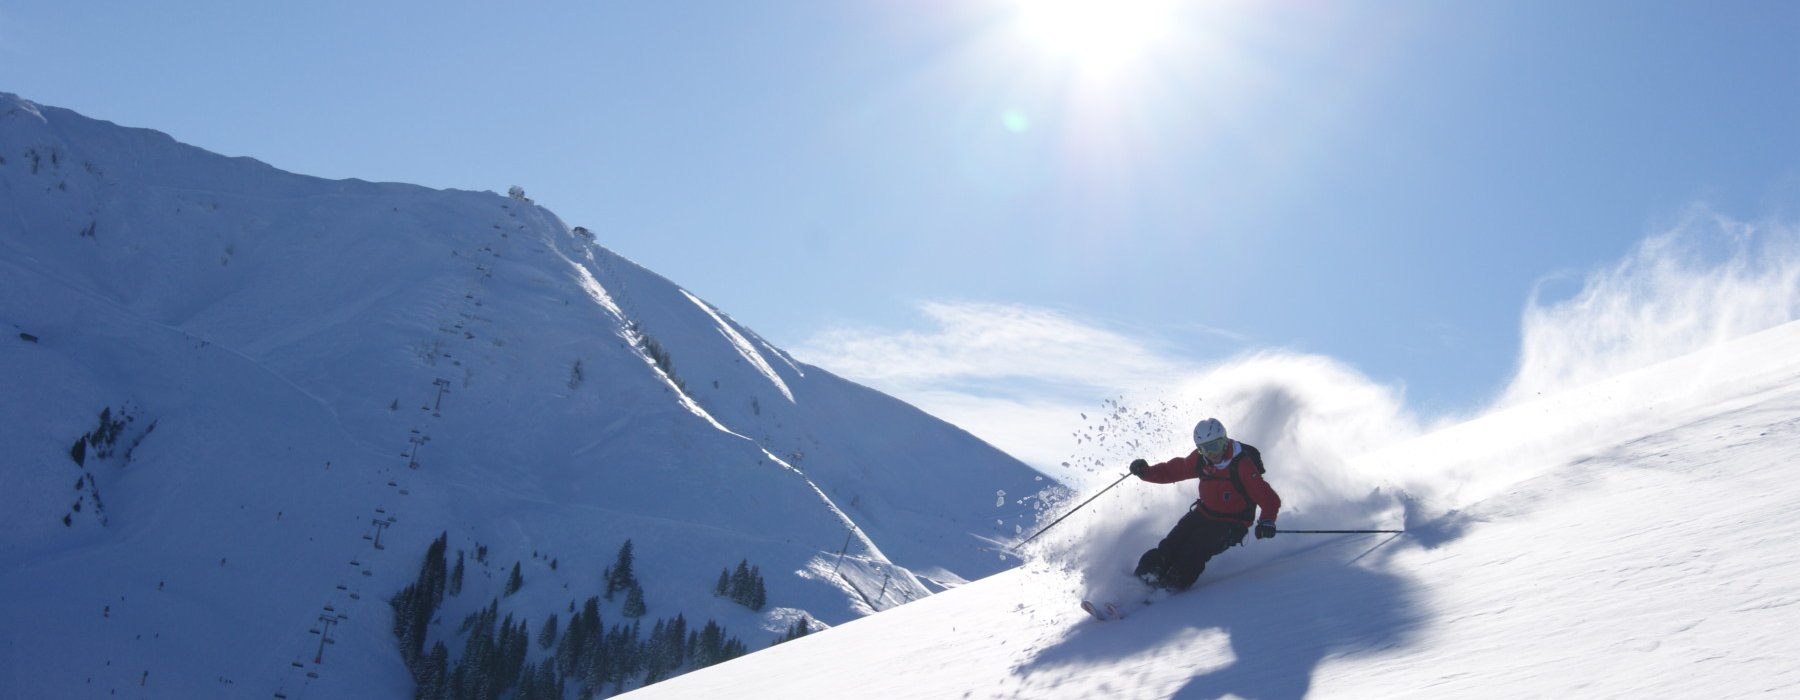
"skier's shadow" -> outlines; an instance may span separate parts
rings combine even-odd
[[[1170,656],[1169,643],[1193,644],[1193,631],[1219,631],[1229,640],[1229,657],[1212,648],[1206,657],[1233,659],[1221,666],[1196,674],[1170,696],[1188,699],[1215,698],[1229,694],[1245,698],[1285,700],[1305,697],[1322,660],[1335,653],[1371,653],[1406,646],[1421,619],[1412,586],[1399,576],[1343,564],[1341,559],[1318,561],[1289,561],[1203,585],[1113,623],[1081,623],[1063,640],[1043,650],[1018,669],[1023,674],[1113,662],[1132,657],[1156,658],[1154,665],[1198,663]]]

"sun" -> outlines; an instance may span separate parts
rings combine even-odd
[[[1127,67],[1154,52],[1170,35],[1175,19],[1175,0],[1015,0],[1017,27],[1025,37],[1044,51],[1064,60],[1074,69],[1091,72],[1107,72]]]

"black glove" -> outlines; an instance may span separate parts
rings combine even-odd
[[[1149,466],[1146,460],[1140,458],[1133,461],[1129,466],[1129,470],[1132,475],[1141,477],[1148,470]]]
[[[1273,521],[1265,520],[1260,520],[1255,527],[1255,535],[1256,539],[1266,539],[1275,537],[1277,533],[1277,529],[1276,525]]]

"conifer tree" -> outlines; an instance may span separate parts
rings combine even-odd
[[[520,563],[516,562],[511,571],[510,575],[506,584],[504,594],[510,596],[519,590],[523,584]]]
[[[647,611],[642,588],[634,581],[629,589],[621,612],[628,617],[635,618],[642,617]]]
[[[733,572],[730,583],[730,596],[732,600],[741,604],[746,604],[747,597],[751,587],[750,574],[747,560],[741,560]]]
[[[527,678],[523,673],[526,666],[531,638],[530,628],[528,622],[520,619],[516,632],[510,637],[509,642],[504,649],[504,672],[509,684]]]
[[[447,531],[444,531],[429,547],[418,578],[419,587],[428,597],[428,606],[433,612],[442,601],[445,593],[447,574],[446,558],[447,542]]]
[[[545,621],[538,636],[538,644],[540,648],[547,650],[556,643],[558,627],[558,616],[553,612]]]
[[[498,615],[498,602],[496,598],[491,603],[476,614],[476,621],[464,645],[464,651],[453,674],[452,696],[458,698],[490,698],[498,695],[495,675],[497,664],[495,621]]]
[[[571,617],[567,629],[562,634],[560,640],[556,642],[556,649],[552,657],[558,662],[558,667],[566,673],[572,671],[584,640],[585,623],[580,614],[577,613]]]
[[[466,663],[459,660],[452,672],[447,695],[458,700],[469,697],[466,690],[469,684],[468,677],[468,668]]]
[[[572,616],[557,648],[556,659],[564,674],[579,680],[586,678],[594,660],[591,656],[592,648],[600,644],[599,632],[600,626],[596,598],[589,598],[590,604]]]
[[[724,636],[722,628],[713,620],[709,619],[700,633],[694,654],[694,668],[704,668],[723,660],[721,656],[723,650]]]
[[[771,646],[794,640],[810,634],[810,620],[806,615],[802,614],[802,616],[789,626],[784,635],[771,644]]]
[[[463,588],[465,569],[464,552],[459,550],[457,560],[451,573],[448,583],[448,594],[452,596],[459,596]]]
[[[674,660],[673,667],[678,668],[685,664],[687,660],[688,648],[686,641],[688,635],[687,624],[683,615],[679,612],[669,627],[669,632]]]
[[[598,625],[599,620],[599,596],[591,596],[583,603],[583,613],[587,618],[587,622]]]
[[[674,668],[669,662],[668,646],[668,632],[664,621],[659,618],[654,625],[646,644],[645,655],[645,670],[644,685],[655,683],[666,678],[666,673]]]
[[[640,634],[640,627],[636,622],[630,626],[614,625],[606,635],[594,686],[595,691],[599,692],[604,684],[611,682],[615,694],[622,692],[624,683],[642,670],[642,661]]]
[[[760,611],[765,607],[767,598],[764,580],[760,574],[760,567],[752,567],[751,586],[747,596],[746,606],[755,611]]]
[[[739,657],[747,653],[747,648],[741,641],[734,637],[727,639],[722,648],[720,662]]]
[[[633,569],[634,554],[632,541],[628,539],[621,547],[614,564],[608,571],[607,577],[605,598],[609,601],[613,599],[614,594],[620,591],[627,591],[636,584],[636,579]]]
[[[726,576],[723,572],[719,583],[715,588],[715,594],[722,588],[731,600],[751,609],[760,611],[766,604],[766,589],[758,566],[750,566],[746,560],[741,560],[735,571]]]
[[[400,644],[401,654],[418,683],[425,683],[427,670],[423,653],[428,627],[443,599],[446,582],[445,552],[447,547],[447,531],[429,546],[414,583],[408,585],[388,603],[394,612],[393,631]]]
[[[537,682],[538,674],[536,665],[526,664],[520,672],[517,693],[513,696],[513,700],[548,700],[539,689]]]
[[[415,693],[415,700],[449,700],[449,675],[447,649],[441,640],[434,645],[423,666],[424,671],[418,681]]]
[[[409,584],[389,602],[393,610],[393,632],[398,640],[402,656],[410,668],[417,661],[423,642],[416,624],[421,601],[416,584]]]
[[[714,595],[717,597],[724,597],[730,592],[730,580],[729,569],[722,569],[714,589]]]

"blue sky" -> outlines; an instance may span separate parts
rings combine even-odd
[[[1689,229],[1786,228],[1800,199],[1800,5],[1791,2],[1148,2],[1141,24],[1121,0],[1100,15],[1059,15],[1041,7],[1069,0],[780,0],[733,2],[109,2],[14,0],[0,7],[0,90],[301,173],[502,192],[513,184],[605,244],[686,286],[783,347],[963,422],[1006,411],[1023,421],[1265,349],[1335,358],[1427,416],[1476,411],[1506,390],[1521,359],[1526,308],[1571,302],[1656,235]]]

